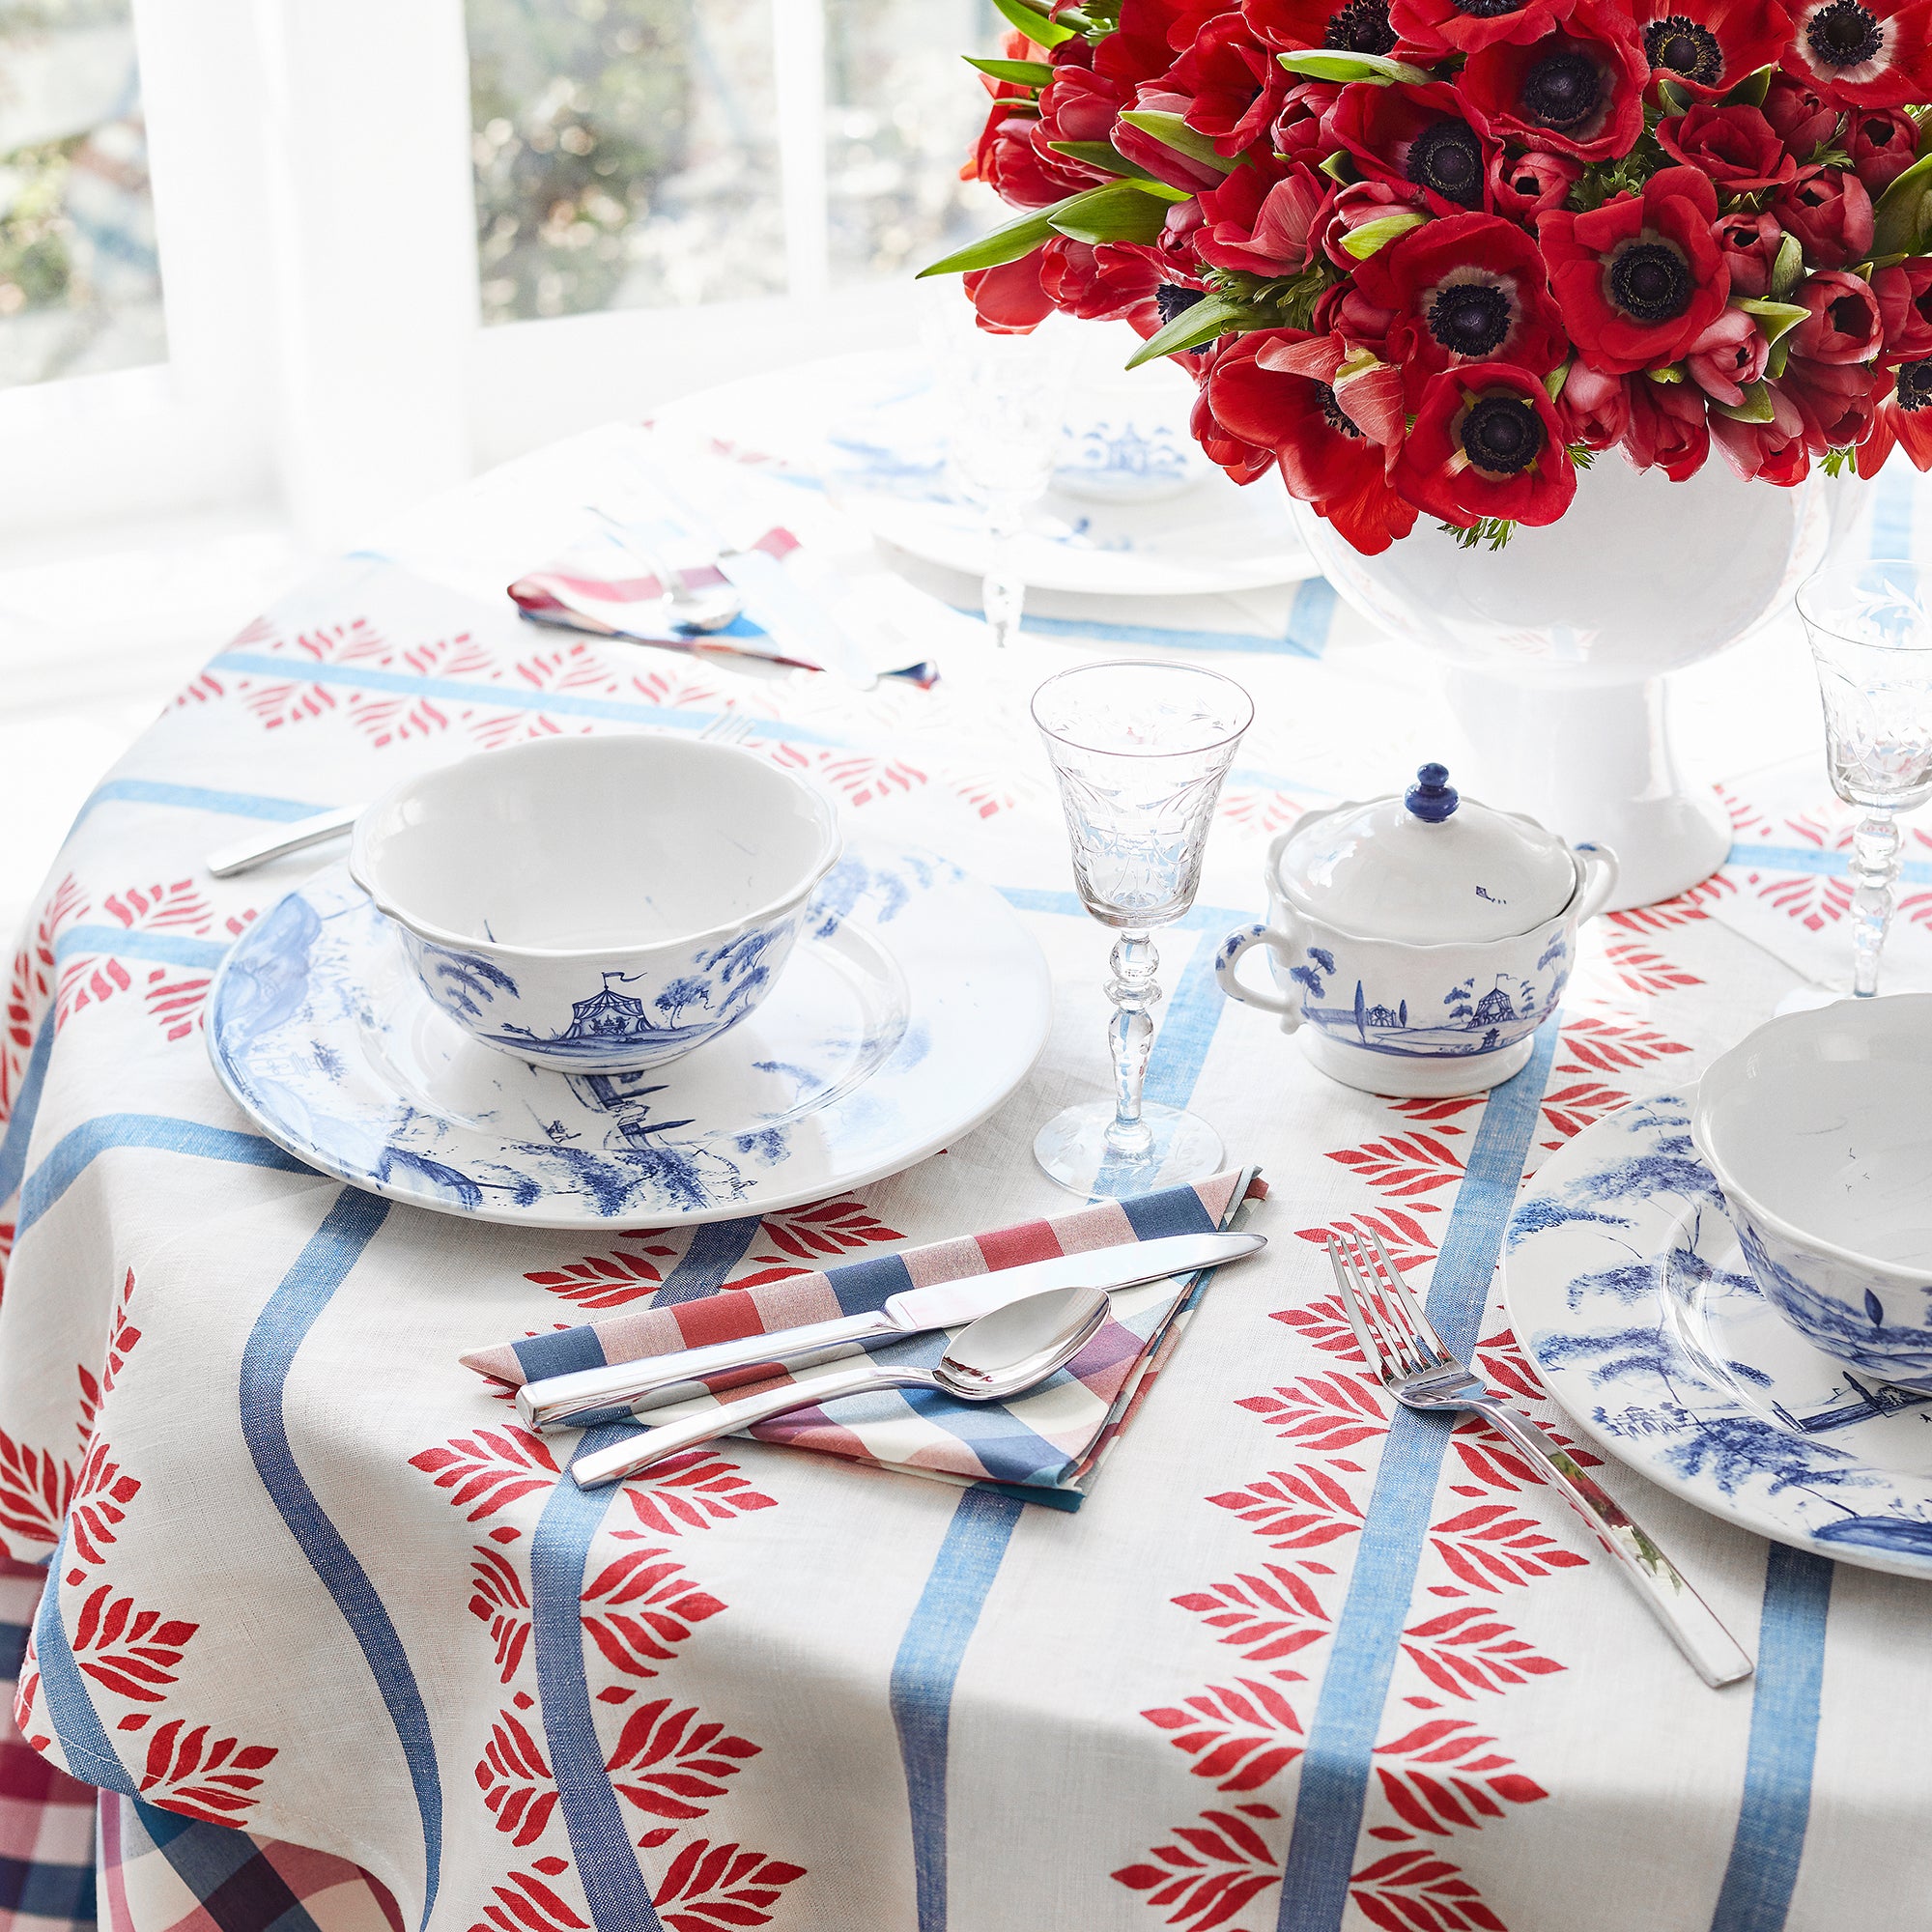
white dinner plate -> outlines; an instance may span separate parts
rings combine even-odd
[[[1690,1094],[1635,1102],[1584,1130],[1541,1168],[1515,1212],[1505,1266],[1505,1293],[1516,1329],[1555,1399],[1607,1452],[1703,1509],[1760,1534],[1852,1565],[1932,1578],[1932,1398],[1876,1383],[1808,1346],[1757,1293],[1713,1178],[1697,1159],[1690,1135]]]
[[[339,865],[309,881],[245,932],[223,964],[211,996],[208,1032],[214,1067],[229,1092],[274,1142],[308,1164],[363,1189],[438,1211],[540,1227],[677,1226],[765,1212],[835,1195],[912,1165],[980,1123],[1021,1083],[1044,1042],[1051,1017],[1051,979],[1038,946],[1005,900],[942,859],[871,843],[850,851],[814,895],[811,919],[778,984],[749,1018],[681,1060],[641,1074],[575,1076],[536,1067],[477,1042],[427,1000],[389,925]]]

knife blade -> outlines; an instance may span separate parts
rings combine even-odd
[[[1264,1236],[1207,1232],[1124,1243],[899,1292],[876,1310],[625,1362],[614,1363],[526,1382],[516,1393],[522,1421],[539,1431],[579,1426],[724,1390],[785,1369],[814,1365],[863,1344],[958,1326],[1027,1296],[1063,1287],[1089,1286],[1104,1290],[1129,1287],[1242,1259],[1266,1245]]]

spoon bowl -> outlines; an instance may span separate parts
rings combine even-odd
[[[652,1427],[645,1435],[576,1458],[570,1472],[581,1488],[588,1489],[620,1480],[684,1451],[780,1415],[850,1396],[897,1388],[923,1388],[974,1403],[997,1402],[1028,1391],[1068,1364],[1107,1321],[1111,1306],[1107,1293],[1089,1285],[1053,1290],[1008,1304],[969,1323],[950,1342],[939,1363],[931,1368],[894,1365],[868,1359],[805,1384],[789,1383]]]

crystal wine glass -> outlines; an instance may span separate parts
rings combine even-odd
[[[1252,701],[1241,686],[1215,671],[1166,663],[1122,661],[1062,671],[1039,687],[1032,704],[1058,779],[1079,895],[1089,914],[1119,932],[1107,990],[1115,1009],[1109,1032],[1116,1079],[1114,1098],[1070,1106],[1045,1124],[1035,1141],[1036,1157],[1052,1179],[1084,1195],[1119,1198],[1212,1175],[1223,1157],[1220,1137],[1212,1127],[1185,1110],[1142,1100],[1159,990],[1151,930],[1180,917],[1192,905],[1216,800],[1237,745],[1253,717]]]
[[[1797,605],[1808,634],[1820,685],[1832,780],[1837,795],[1865,813],[1856,829],[1853,847],[1854,996],[1870,997],[1877,993],[1880,958],[1892,916],[1901,842],[1895,815],[1932,798],[1932,613],[1926,599],[1932,577],[1911,560],[1875,559],[1833,564],[1805,581],[1797,593]]]

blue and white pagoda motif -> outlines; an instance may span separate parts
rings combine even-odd
[[[561,1040],[637,1039],[662,1030],[652,1025],[642,1001],[612,989],[611,980],[622,980],[626,976],[616,970],[604,972],[604,987],[590,998],[573,1003],[571,1023],[557,1038]]]

